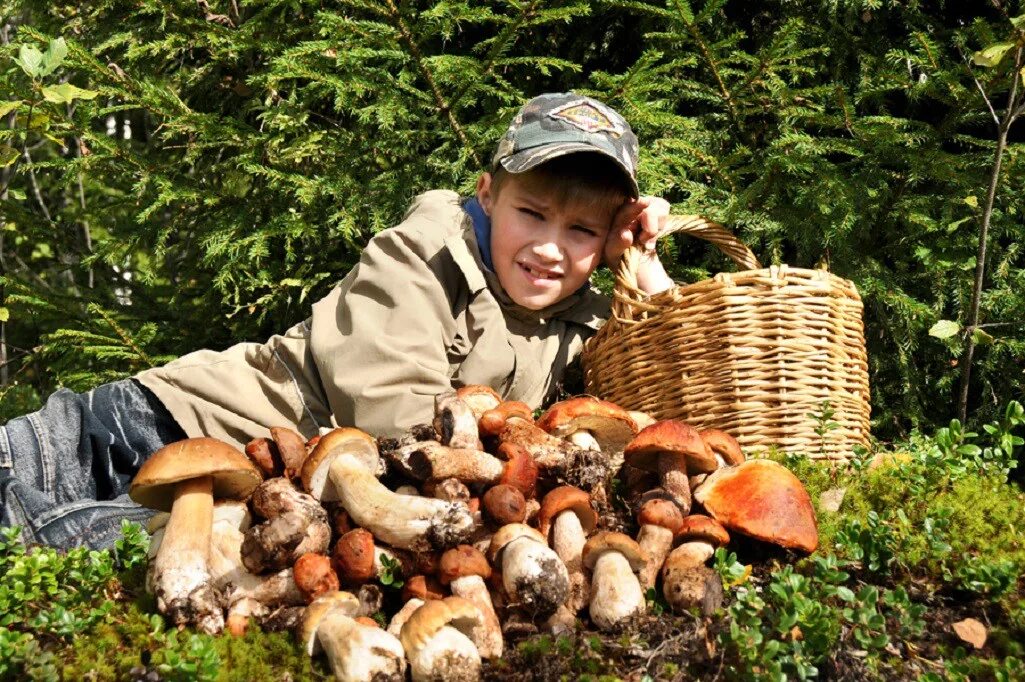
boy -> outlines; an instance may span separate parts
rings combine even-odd
[[[307,438],[338,425],[354,425],[377,436],[396,435],[411,425],[431,420],[434,395],[464,384],[488,384],[503,396],[537,407],[552,394],[565,369],[608,315],[609,301],[588,286],[588,278],[601,261],[614,265],[635,238],[647,247],[637,279],[648,294],[672,285],[652,249],[670,208],[664,200],[639,196],[636,180],[637,140],[621,115],[592,98],[566,93],[537,96],[521,109],[496,149],[491,171],[480,176],[474,197],[464,203],[453,191],[431,191],[416,198],[402,223],[373,237],[356,265],[328,296],[315,304],[310,318],[263,344],[241,343],[221,352],[200,350],[160,367],[80,395],[61,389],[38,412],[14,419],[0,430],[0,525],[23,525],[26,540],[58,545],[109,546],[118,537],[121,518],[143,519],[150,513],[131,504],[125,493],[134,473],[149,454],[173,440],[204,435],[216,437],[240,447],[272,426],[291,425]]]

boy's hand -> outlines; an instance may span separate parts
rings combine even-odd
[[[662,292],[674,285],[666,273],[654,249],[658,237],[664,231],[671,205],[662,198],[646,196],[637,199],[628,199],[618,211],[612,222],[612,227],[606,241],[604,252],[605,263],[611,268],[617,268],[621,258],[626,249],[635,243],[641,245],[645,252],[637,273],[638,287],[647,294]]]

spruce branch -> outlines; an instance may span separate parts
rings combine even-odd
[[[436,105],[445,116],[453,130],[470,155],[478,168],[484,168],[484,164],[471,143],[462,126],[457,119],[452,108],[445,98],[434,78],[432,72],[428,69],[419,46],[416,42],[408,25],[402,16],[394,0],[387,0],[390,18],[393,20],[416,63],[418,69],[430,88]]]

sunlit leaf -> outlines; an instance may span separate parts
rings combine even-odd
[[[983,329],[976,328],[973,332],[972,337],[975,344],[981,346],[985,346],[992,345],[994,341],[993,337]]]
[[[10,165],[16,161],[20,153],[17,149],[7,145],[0,145],[0,167],[5,167]]]
[[[47,86],[42,89],[43,95],[47,101],[57,103],[67,103],[77,99],[93,99],[99,94],[95,91],[79,88],[69,83],[63,83],[55,86]]]
[[[979,66],[988,67],[994,67],[998,65],[1008,51],[1014,47],[1014,43],[1006,42],[1008,43],[997,43],[973,54],[973,63]]]
[[[43,56],[39,75],[44,76],[48,75],[57,69],[63,62],[67,54],[67,48],[66,41],[62,38],[58,38],[50,41],[47,51]]]
[[[0,117],[5,116],[20,106],[23,103],[19,100],[17,101],[10,101],[0,102]]]
[[[947,320],[940,320],[931,327],[928,332],[929,335],[939,339],[944,339],[952,337],[959,332],[961,328],[960,324],[955,321]]]
[[[43,57],[43,53],[33,46],[29,45],[21,45],[19,52],[19,57],[14,60],[30,78],[35,78],[41,76],[41,68]]]

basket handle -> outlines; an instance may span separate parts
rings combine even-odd
[[[761,269],[761,265],[752,251],[721,225],[697,215],[670,215],[667,220],[666,228],[659,236],[664,236],[678,232],[690,235],[714,244],[723,253],[744,269]],[[612,314],[622,321],[633,321],[635,312],[653,311],[658,309],[645,303],[646,294],[638,288],[637,273],[644,250],[640,246],[631,245],[624,253],[617,269]]]

